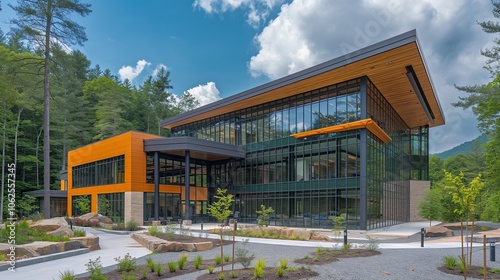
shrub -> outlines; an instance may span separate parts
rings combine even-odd
[[[163,271],[162,272],[162,267],[161,263],[156,263],[156,265],[155,269],[158,276],[162,276],[161,275]]]
[[[147,265],[149,268],[151,272],[155,272],[155,264],[153,260],[151,259],[153,258],[148,257],[146,260]]]
[[[59,276],[59,280],[75,280],[76,278],[76,276],[72,273],[74,272],[69,271],[65,271],[63,272],[58,272],[60,273]]]
[[[129,273],[123,272],[121,275],[122,280],[137,280],[137,279],[134,273],[132,272],[127,272]]]
[[[284,269],[286,268],[280,267],[276,267],[276,272],[277,276],[281,278],[282,277],[284,276],[286,270]]]
[[[177,267],[177,263],[175,262],[170,262],[169,261],[168,266],[170,273],[172,273],[176,271]]]
[[[458,263],[458,259],[452,256],[445,256],[444,255],[443,260],[445,263],[445,267],[448,269],[452,270],[456,267]]]
[[[230,261],[231,257],[230,255],[224,255],[224,262],[226,262],[226,263]]]
[[[97,257],[95,261],[92,261],[90,258],[89,261],[86,265],[87,269],[87,271],[90,275],[90,280],[106,280],[107,278],[102,273],[102,265],[100,259],[100,257]]]
[[[7,259],[4,254],[0,254],[0,261],[6,261]]]
[[[136,264],[136,258],[131,257],[129,253],[127,253],[122,260],[121,257],[114,258],[116,259],[114,260],[118,262],[117,267],[118,271],[126,271],[126,272],[130,271],[135,270]]]
[[[248,244],[249,239],[245,239],[244,241],[243,239],[243,248],[240,247],[236,248],[235,253],[236,256],[238,260],[244,267],[244,268],[248,268],[255,257],[255,254],[253,254],[249,255],[249,251],[246,248],[247,242]]]
[[[286,259],[279,259],[279,267],[284,268],[282,269],[286,269],[288,266],[288,259],[284,258]]]
[[[230,272],[230,277],[233,278],[237,278],[238,276],[237,277],[237,272],[233,270],[233,271]]]
[[[265,272],[266,260],[264,259],[259,259],[257,262],[256,266],[254,268],[254,276],[257,278],[261,278],[264,276]]]
[[[152,236],[159,236],[161,233],[159,227],[155,225],[156,226],[150,226],[148,229],[148,233]]]
[[[74,233],[74,237],[85,237],[86,235],[86,231],[84,230],[75,229],[73,231]]]
[[[147,270],[146,269],[142,269],[141,274],[141,279],[147,279]]]
[[[125,228],[130,231],[134,231],[139,229],[138,227],[138,223],[134,220],[129,220],[126,224]]]
[[[97,227],[99,226],[99,222],[95,220],[85,220],[78,218],[74,218],[74,224],[75,226],[90,227]]]
[[[225,275],[224,272],[221,272],[219,275],[218,279],[220,280],[224,280],[225,279]]]
[[[346,243],[348,244],[343,244],[342,249],[342,251],[346,251],[350,249],[351,249],[352,245],[351,243]]]
[[[208,266],[208,270],[209,274],[212,274],[214,271],[214,267],[212,266]]]
[[[195,269],[199,269],[200,265],[202,264],[203,258],[201,255],[198,255],[195,257],[194,264]]]
[[[222,261],[222,259],[220,255],[218,255],[214,257],[214,261],[216,265],[220,265]]]
[[[490,269],[489,272],[494,273],[500,273],[500,268],[492,268],[494,269]]]
[[[177,263],[180,270],[183,270],[188,258],[188,254],[183,254],[180,259],[179,259]]]
[[[368,243],[366,247],[367,250],[370,251],[375,251],[379,249],[379,241],[375,238],[368,236]]]

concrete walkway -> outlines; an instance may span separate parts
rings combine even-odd
[[[122,257],[127,253],[136,258],[148,255],[150,251],[144,248],[128,235],[114,234],[86,227],[87,234],[99,235],[101,248],[102,249],[85,254],[47,262],[17,268],[15,273],[7,271],[0,271],[0,279],[4,280],[17,279],[59,279],[60,272],[71,271],[76,275],[86,272],[86,265],[90,259],[94,260],[100,256],[103,267],[116,265],[115,257]],[[423,249],[421,246],[420,237],[415,235],[423,228],[429,226],[429,222],[414,222],[368,231],[362,231],[352,230],[348,231],[348,243],[367,243],[371,237],[376,239],[381,249],[413,249],[424,250],[428,248],[459,248],[461,245],[459,237],[454,237],[435,239],[426,239]],[[234,237],[236,241],[242,241],[249,238],[249,243],[282,245],[300,247],[330,247],[337,242],[340,246],[343,242],[343,234],[338,242],[307,241],[238,237]],[[193,234],[213,238],[219,238],[218,234],[206,234],[207,230],[218,227],[215,223],[203,224],[205,232],[201,233],[202,224],[195,224],[189,227]],[[331,237],[335,237],[335,233],[330,230],[321,230],[315,229]],[[500,235],[500,230],[488,231],[489,235]],[[474,243],[474,246],[483,246],[479,243]],[[433,226],[439,222],[432,222]],[[173,226],[178,229],[178,225]]]
[[[5,271],[0,271],[0,279],[5,280],[31,279],[42,280],[59,279],[60,272],[71,271],[75,274],[86,273],[86,265],[90,259],[94,260],[98,257],[100,257],[101,262],[104,267],[116,264],[115,257],[123,257],[127,253],[136,258],[144,256],[151,253],[149,250],[144,248],[128,235],[113,234],[86,227],[87,235],[95,235],[99,236],[101,249],[84,254],[27,266],[16,268],[15,272]]]

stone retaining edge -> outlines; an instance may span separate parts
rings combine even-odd
[[[26,266],[39,263],[55,260],[68,257],[84,254],[90,252],[90,248],[82,248],[80,249],[79,249],[47,255],[36,257],[29,258],[20,260],[16,260],[15,268],[19,267]],[[0,271],[4,271],[11,267],[9,263],[8,262],[6,263],[0,264]]]

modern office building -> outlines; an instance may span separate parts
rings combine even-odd
[[[419,219],[416,205],[430,185],[428,174],[428,158],[429,128],[444,124],[444,117],[417,39],[416,31],[411,31],[381,42],[163,121],[162,126],[172,131],[172,137],[162,137],[136,132],[130,132],[70,152],[68,159],[68,211],[71,216],[78,195],[92,195],[92,210],[97,210],[100,197],[106,198],[121,219],[143,221],[182,217],[196,221],[207,218],[206,208],[219,188],[224,188],[235,195],[234,210],[240,222],[256,223],[261,204],[273,208],[272,223],[277,225],[331,228],[333,219],[337,216],[345,217],[347,227],[357,229],[372,229]]]

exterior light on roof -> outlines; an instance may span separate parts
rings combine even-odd
[[[414,71],[413,67],[410,65],[405,67],[407,71],[406,74],[410,83],[412,86],[413,90],[417,96],[431,124],[434,124],[434,115],[426,98],[423,94],[423,91]]]

